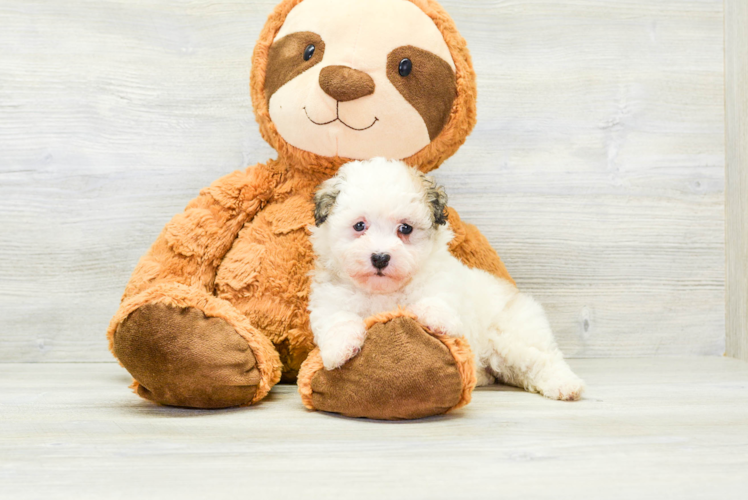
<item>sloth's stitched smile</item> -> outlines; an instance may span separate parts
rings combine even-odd
[[[341,101],[336,101],[336,118],[327,122],[320,123],[312,120],[307,111],[305,106],[303,109],[309,121],[316,125],[324,126],[338,121],[350,129],[357,131],[363,131],[368,129],[374,126],[374,124],[379,120],[376,116],[373,121],[369,126],[362,128],[356,128],[349,125],[342,120],[339,116],[339,102]]]

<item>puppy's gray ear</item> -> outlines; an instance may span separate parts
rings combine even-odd
[[[315,225],[318,227],[326,221],[335,203],[337,197],[340,191],[336,179],[332,178],[322,183],[316,192],[314,198],[315,207],[314,211]]]
[[[432,208],[432,217],[434,225],[445,225],[447,222],[447,208],[448,198],[445,189],[437,184],[435,180],[431,177],[425,175],[422,177],[426,199],[426,203]]]

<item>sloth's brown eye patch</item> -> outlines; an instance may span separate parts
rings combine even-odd
[[[284,85],[315,65],[322,61],[325,45],[320,36],[312,32],[296,32],[288,35],[274,42],[269,50],[265,81],[265,97],[268,102],[274,93]]]
[[[456,97],[456,80],[454,72],[448,63],[438,56],[428,51],[412,46],[402,46],[389,53],[387,60],[387,75],[389,80],[404,98],[418,111],[425,123],[431,140],[437,137],[448,121],[453,102]]]

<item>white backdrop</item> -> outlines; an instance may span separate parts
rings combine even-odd
[[[520,286],[544,302],[562,348],[568,356],[720,355],[724,349],[724,201],[723,16],[721,0],[564,0],[553,1],[443,0],[472,50],[479,83],[479,124],[465,146],[437,172],[463,219],[477,224],[499,252]],[[252,45],[275,2],[267,0],[218,1],[214,0],[1,0],[0,5],[0,361],[109,361],[104,332],[132,268],[163,227],[203,187],[226,173],[274,156],[257,131],[247,92]]]

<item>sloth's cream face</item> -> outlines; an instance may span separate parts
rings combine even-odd
[[[439,133],[447,122],[456,93],[454,64],[442,35],[428,16],[408,0],[304,0],[289,13],[270,50],[265,85],[270,115],[281,136],[292,146],[323,156],[366,159],[378,156],[396,159],[409,157],[428,145]]]

